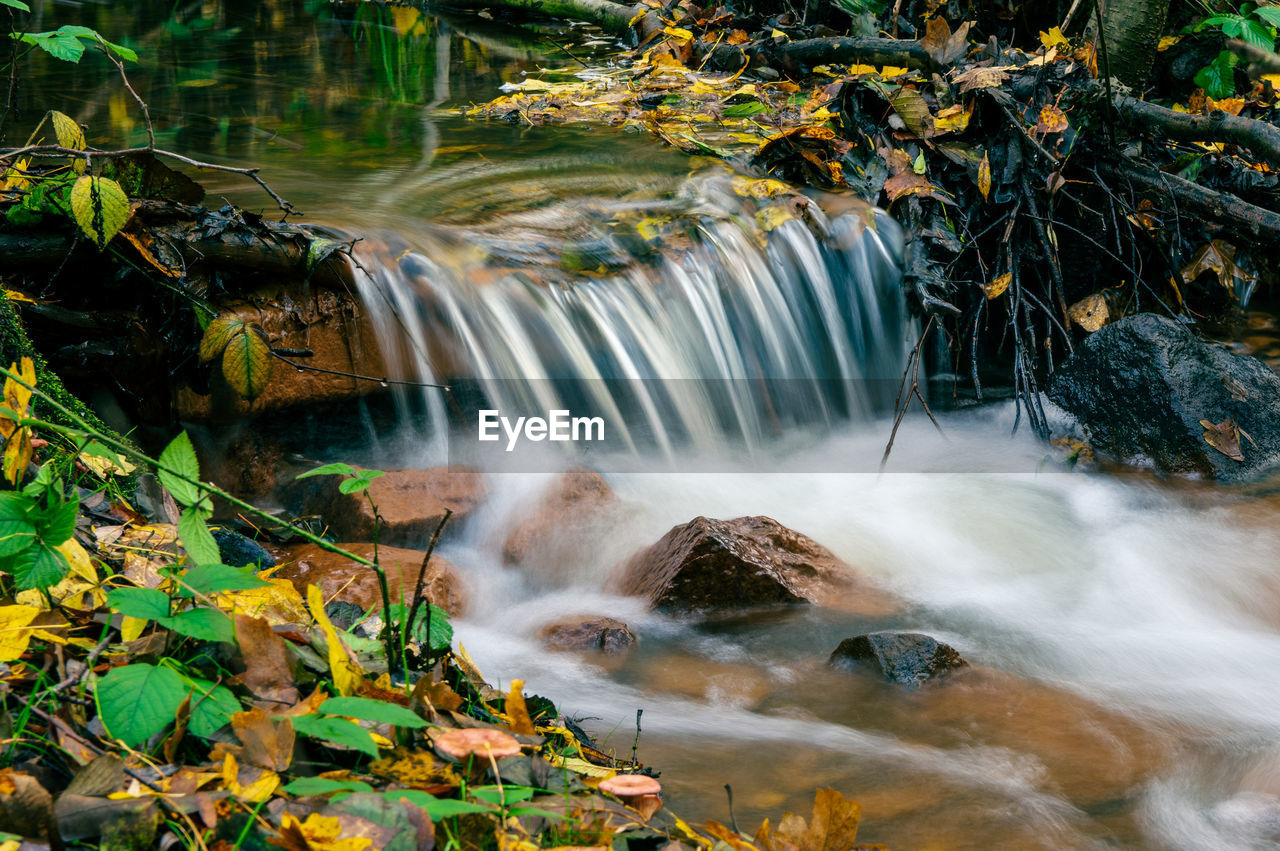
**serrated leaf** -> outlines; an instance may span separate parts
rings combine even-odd
[[[190,694],[192,708],[188,728],[194,735],[207,739],[230,722],[232,716],[243,708],[234,694],[227,688],[202,679],[183,677],[184,684]]]
[[[21,520],[0,520],[0,559],[15,556],[30,548],[34,544],[36,537],[36,529],[30,524]]]
[[[194,448],[185,430],[172,440],[160,455],[157,474],[163,484],[180,504],[188,507],[196,505],[203,498],[203,490],[193,482],[199,482],[199,465]]]
[[[1268,52],[1274,52],[1275,42],[1271,34],[1265,26],[1257,21],[1247,20],[1242,23],[1240,36],[1245,42]]]
[[[205,595],[265,587],[271,584],[256,576],[253,572],[222,564],[205,563],[189,569],[181,577],[184,586],[176,593],[181,597],[191,597],[193,591]]]
[[[43,542],[52,547],[56,547],[71,538],[74,532],[79,510],[79,499],[75,499],[55,505],[43,512],[36,512],[32,517],[38,534]]]
[[[82,175],[74,184],[71,191],[71,206],[74,219],[84,233],[89,236],[101,250],[128,223],[131,213],[128,197],[118,183],[111,179]]]
[[[1274,6],[1259,6],[1253,10],[1253,15],[1262,19],[1273,26],[1280,27],[1280,7]]]
[[[354,468],[347,464],[343,463],[331,463],[313,469],[298,475],[294,478],[299,479],[322,475],[333,475],[354,476],[358,473]]]
[[[175,713],[188,696],[188,689],[181,676],[171,669],[147,664],[134,664],[113,669],[98,681],[95,691],[101,719],[110,734],[131,747],[137,747],[162,730],[174,720]]]
[[[1229,51],[1224,50],[1220,52],[1216,59],[1197,73],[1194,80],[1196,84],[1205,90],[1206,94],[1216,100],[1226,98],[1234,94],[1236,89],[1235,85],[1234,70],[1239,60],[1237,56]]]
[[[418,728],[428,726],[428,723],[411,710],[393,703],[360,697],[335,697],[327,700],[318,707],[320,714],[337,715],[380,723],[386,723],[398,726]]]
[[[19,41],[38,47],[57,59],[77,63],[83,55],[85,48],[84,44],[76,36],[65,33],[61,30],[41,33],[28,33],[21,36]]]
[[[230,339],[238,334],[244,333],[247,323],[240,317],[233,315],[223,315],[210,322],[202,338],[199,348],[199,359],[203,364],[212,361],[224,352]]]
[[[9,567],[18,590],[44,589],[52,587],[62,580],[69,571],[70,566],[65,557],[41,541],[36,545],[18,555]]]
[[[201,512],[196,509],[189,508],[182,511],[177,527],[180,542],[193,562],[199,565],[221,564],[221,558],[218,546],[209,529]]]
[[[0,0],[0,5],[17,9],[24,12],[29,12],[30,10],[28,5],[20,0]]]
[[[83,130],[74,120],[60,111],[52,110],[49,114],[59,145],[66,148],[81,150],[85,148],[86,142]],[[73,170],[78,174],[84,174],[86,167],[86,161],[76,156],[73,162]]]
[[[247,399],[254,399],[263,392],[270,377],[272,362],[270,347],[263,332],[255,326],[248,325],[243,333],[230,337],[223,353],[222,367],[224,376],[232,389]]]
[[[204,641],[227,642],[234,642],[234,631],[231,621],[225,613],[211,608],[202,607],[185,611],[173,616],[154,619],[160,625],[177,633]]]
[[[107,605],[114,611],[122,615],[148,621],[169,617],[170,603],[168,595],[157,589],[127,587],[109,591],[106,598]]]
[[[364,753],[375,759],[378,757],[378,747],[369,732],[355,723],[341,718],[305,715],[292,717],[294,729],[299,734],[347,747]]]

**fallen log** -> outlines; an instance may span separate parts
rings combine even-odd
[[[786,70],[793,72],[805,72],[817,65],[854,63],[878,65],[891,65],[915,69],[936,70],[938,64],[918,41],[871,37],[830,37],[793,41],[777,47],[774,52]]]
[[[1274,167],[1280,167],[1280,129],[1270,123],[1231,115],[1219,109],[1206,116],[1182,113],[1130,97],[1119,95],[1113,101],[1117,115],[1121,120],[1138,129],[1162,135],[1166,138],[1185,141],[1228,142],[1247,148],[1257,157]]]
[[[1099,162],[1098,169],[1100,173],[1116,178],[1136,193],[1167,209],[1170,201],[1177,212],[1194,214],[1215,225],[1252,236],[1260,242],[1255,247],[1273,254],[1280,248],[1280,214],[1249,203],[1233,195],[1208,188],[1174,175],[1167,174],[1154,168],[1123,160],[1116,163]]]
[[[449,0],[448,6],[453,8],[477,10],[498,7],[519,10],[554,17],[565,17],[588,21],[611,33],[621,35],[629,32],[631,23],[639,9],[609,0],[481,0],[477,3],[470,0]]]

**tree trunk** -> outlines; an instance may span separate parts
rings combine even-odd
[[[1157,54],[1157,48],[1168,14],[1170,0],[1096,0],[1101,5],[1105,54],[1099,61],[1099,72],[1116,78],[1138,91],[1145,83]],[[1089,27],[1090,37],[1098,44],[1095,23]]]

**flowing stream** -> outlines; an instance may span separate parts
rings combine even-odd
[[[829,784],[864,805],[863,840],[903,848],[1280,848],[1280,501],[1270,492],[1159,484],[1142,476],[1069,473],[1015,424],[1012,404],[998,403],[942,414],[942,438],[923,417],[905,420],[885,473],[879,473],[898,378],[918,332],[899,294],[899,237],[890,221],[839,198],[814,196],[810,219],[763,231],[725,165],[695,161],[648,138],[605,130],[475,125],[456,109],[543,65],[575,69],[549,39],[477,20],[451,22],[365,3],[343,12],[325,2],[108,3],[76,8],[32,1],[49,26],[76,21],[138,46],[144,60],[135,75],[164,146],[233,164],[254,164],[313,220],[361,236],[359,287],[389,361],[403,378],[460,380],[495,408],[532,414],[567,406],[607,418],[612,440],[587,455],[521,452],[519,473],[500,452],[467,458],[453,400],[435,391],[397,390],[398,426],[370,436],[368,456],[384,465],[419,466],[468,459],[493,471],[493,497],[442,552],[463,570],[472,609],[457,625],[459,638],[491,680],[525,679],[527,691],[549,696],[620,753],[632,750],[640,708],[639,758],[662,769],[669,805],[690,820],[731,819],[723,785],[732,785],[736,820],[745,831],[787,809],[807,815],[813,789]],[[818,607],[696,621],[664,617],[608,590],[618,564],[695,515],[726,518],[762,514],[809,535],[907,601],[905,613],[876,620]],[[950,687],[908,691],[826,668],[825,659],[842,638],[879,628],[926,632],[953,645],[980,670]],[[604,472],[620,507],[519,569],[501,563],[504,537],[560,470],[581,463]],[[21,90],[28,111],[57,107],[88,123],[93,143],[137,143],[143,128],[100,67],[45,65]],[[606,614],[627,622],[641,639],[625,660],[548,653],[535,638],[540,626],[569,614]],[[561,33],[583,59],[615,48],[587,30]],[[211,194],[258,207],[262,199],[218,177]]]

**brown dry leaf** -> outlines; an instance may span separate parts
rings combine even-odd
[[[855,848],[856,836],[861,817],[861,807],[856,803],[849,800],[832,788],[821,788],[816,791],[812,816],[809,822],[791,813],[784,814],[777,827],[770,836],[767,823],[763,824],[756,838],[763,847],[776,849],[793,848],[803,851],[848,851]]]
[[[1067,311],[1070,319],[1089,333],[1095,332],[1107,324],[1110,320],[1110,311],[1105,297],[1100,293],[1095,293],[1073,304]]]
[[[900,89],[891,96],[890,102],[895,112],[902,120],[907,129],[917,136],[924,136],[933,129],[934,119],[923,96],[916,90],[908,86]]]
[[[704,826],[707,832],[729,846],[736,851],[756,851],[756,846],[747,841],[743,837],[716,821],[712,820],[707,822]]]
[[[1062,132],[1069,128],[1069,122],[1064,112],[1055,105],[1046,105],[1040,110],[1039,122],[1034,131],[1040,135]]]
[[[741,29],[733,29],[725,39],[725,43],[732,45],[738,45],[750,42],[750,37],[746,31]]]
[[[984,286],[985,297],[989,300],[997,298],[1005,292],[1011,283],[1012,277],[1012,272],[1007,272],[996,277]]]
[[[1200,419],[1200,424],[1205,430],[1203,436],[1204,440],[1215,449],[1233,460],[1242,463],[1245,459],[1240,441],[1241,436],[1245,438],[1256,448],[1257,445],[1249,435],[1240,428],[1233,418],[1228,418],[1220,423],[1214,424],[1208,420]]]
[[[37,779],[28,774],[4,768],[0,773],[0,831],[26,837],[47,840],[51,838],[50,830],[54,819],[53,798]]]
[[[285,643],[266,620],[238,613],[235,617],[235,632],[246,670],[232,679],[233,683],[246,687],[256,701],[273,704],[272,709],[295,705],[300,697],[294,681],[293,657]]]
[[[967,47],[967,35],[972,23],[963,23],[953,34],[948,23],[941,16],[930,19],[926,24],[926,34],[918,41],[921,47],[942,66],[949,65],[962,55]]]
[[[1190,284],[1206,271],[1212,271],[1217,277],[1220,283],[1234,298],[1236,294],[1235,285],[1236,280],[1248,283],[1257,282],[1258,275],[1243,268],[1235,262],[1236,246],[1218,238],[1208,243],[1198,250],[1190,262],[1180,272],[1185,284]]]
[[[157,248],[154,238],[148,233],[137,234],[127,231],[122,231],[120,235],[133,245],[144,260],[167,277],[180,278],[184,275],[184,269],[164,262],[156,256]]]
[[[955,75],[952,80],[959,88],[961,94],[977,89],[998,87],[1008,81],[1008,67],[975,67]]]
[[[1247,389],[1239,382],[1229,376],[1222,376],[1222,382],[1233,400],[1239,402],[1247,401],[1251,396]]]
[[[211,753],[211,759],[218,761],[232,755],[246,764],[276,771],[286,771],[292,762],[295,742],[295,733],[290,718],[274,720],[262,709],[254,708],[233,714],[231,718],[232,731],[240,742],[240,746],[218,743]]]

